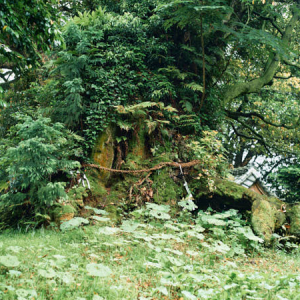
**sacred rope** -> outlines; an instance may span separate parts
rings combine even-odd
[[[202,162],[199,160],[193,160],[193,161],[185,163],[169,162],[163,162],[151,168],[146,169],[134,170],[121,170],[109,168],[94,164],[84,164],[81,166],[85,167],[89,167],[98,169],[110,172],[120,173],[133,174],[148,172],[150,172],[161,169],[164,167],[168,166],[182,168],[186,168],[194,166],[199,164]]]

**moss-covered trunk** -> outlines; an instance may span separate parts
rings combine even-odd
[[[115,131],[113,127],[109,126],[106,130],[99,135],[92,150],[92,152],[91,157],[93,161],[101,166],[108,168],[112,168],[113,163],[115,155],[115,136],[114,131]],[[99,174],[99,180],[103,183],[105,184],[108,180],[111,174],[107,171],[100,171]]]

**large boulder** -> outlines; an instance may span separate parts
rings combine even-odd
[[[300,237],[300,203],[292,203],[294,204],[289,204],[287,207],[287,215],[290,220],[290,234]]]
[[[246,188],[231,181],[223,179],[215,179],[215,190],[212,192],[208,190],[204,185],[199,184],[196,196],[197,204],[201,209],[206,209],[202,205],[218,210],[223,210],[231,208],[237,209],[242,212],[251,211],[251,221],[253,229],[259,236],[263,237],[266,242],[269,243],[272,235],[276,230],[280,229],[287,219],[285,210],[283,209],[286,205],[284,202],[275,197],[268,197]],[[300,206],[294,206],[289,211],[291,223],[291,233],[300,235]]]
[[[273,234],[275,230],[276,216],[276,207],[266,200],[260,199],[262,200],[255,200],[252,205],[251,220],[252,225],[254,232],[260,236],[262,236],[268,244],[271,240],[272,234]]]

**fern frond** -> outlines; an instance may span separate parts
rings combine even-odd
[[[203,87],[200,85],[194,82],[190,82],[192,83],[184,84],[185,89],[186,88],[194,91],[203,92]]]

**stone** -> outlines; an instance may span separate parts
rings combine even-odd
[[[269,243],[275,230],[276,216],[276,210],[274,206],[270,204],[271,203],[266,200],[257,200],[253,202],[251,220],[253,229],[256,234],[263,237],[267,244],[268,243]]]
[[[287,210],[287,216],[289,217],[290,221],[290,234],[295,236],[300,237],[300,203],[292,203],[294,204],[289,204]]]

